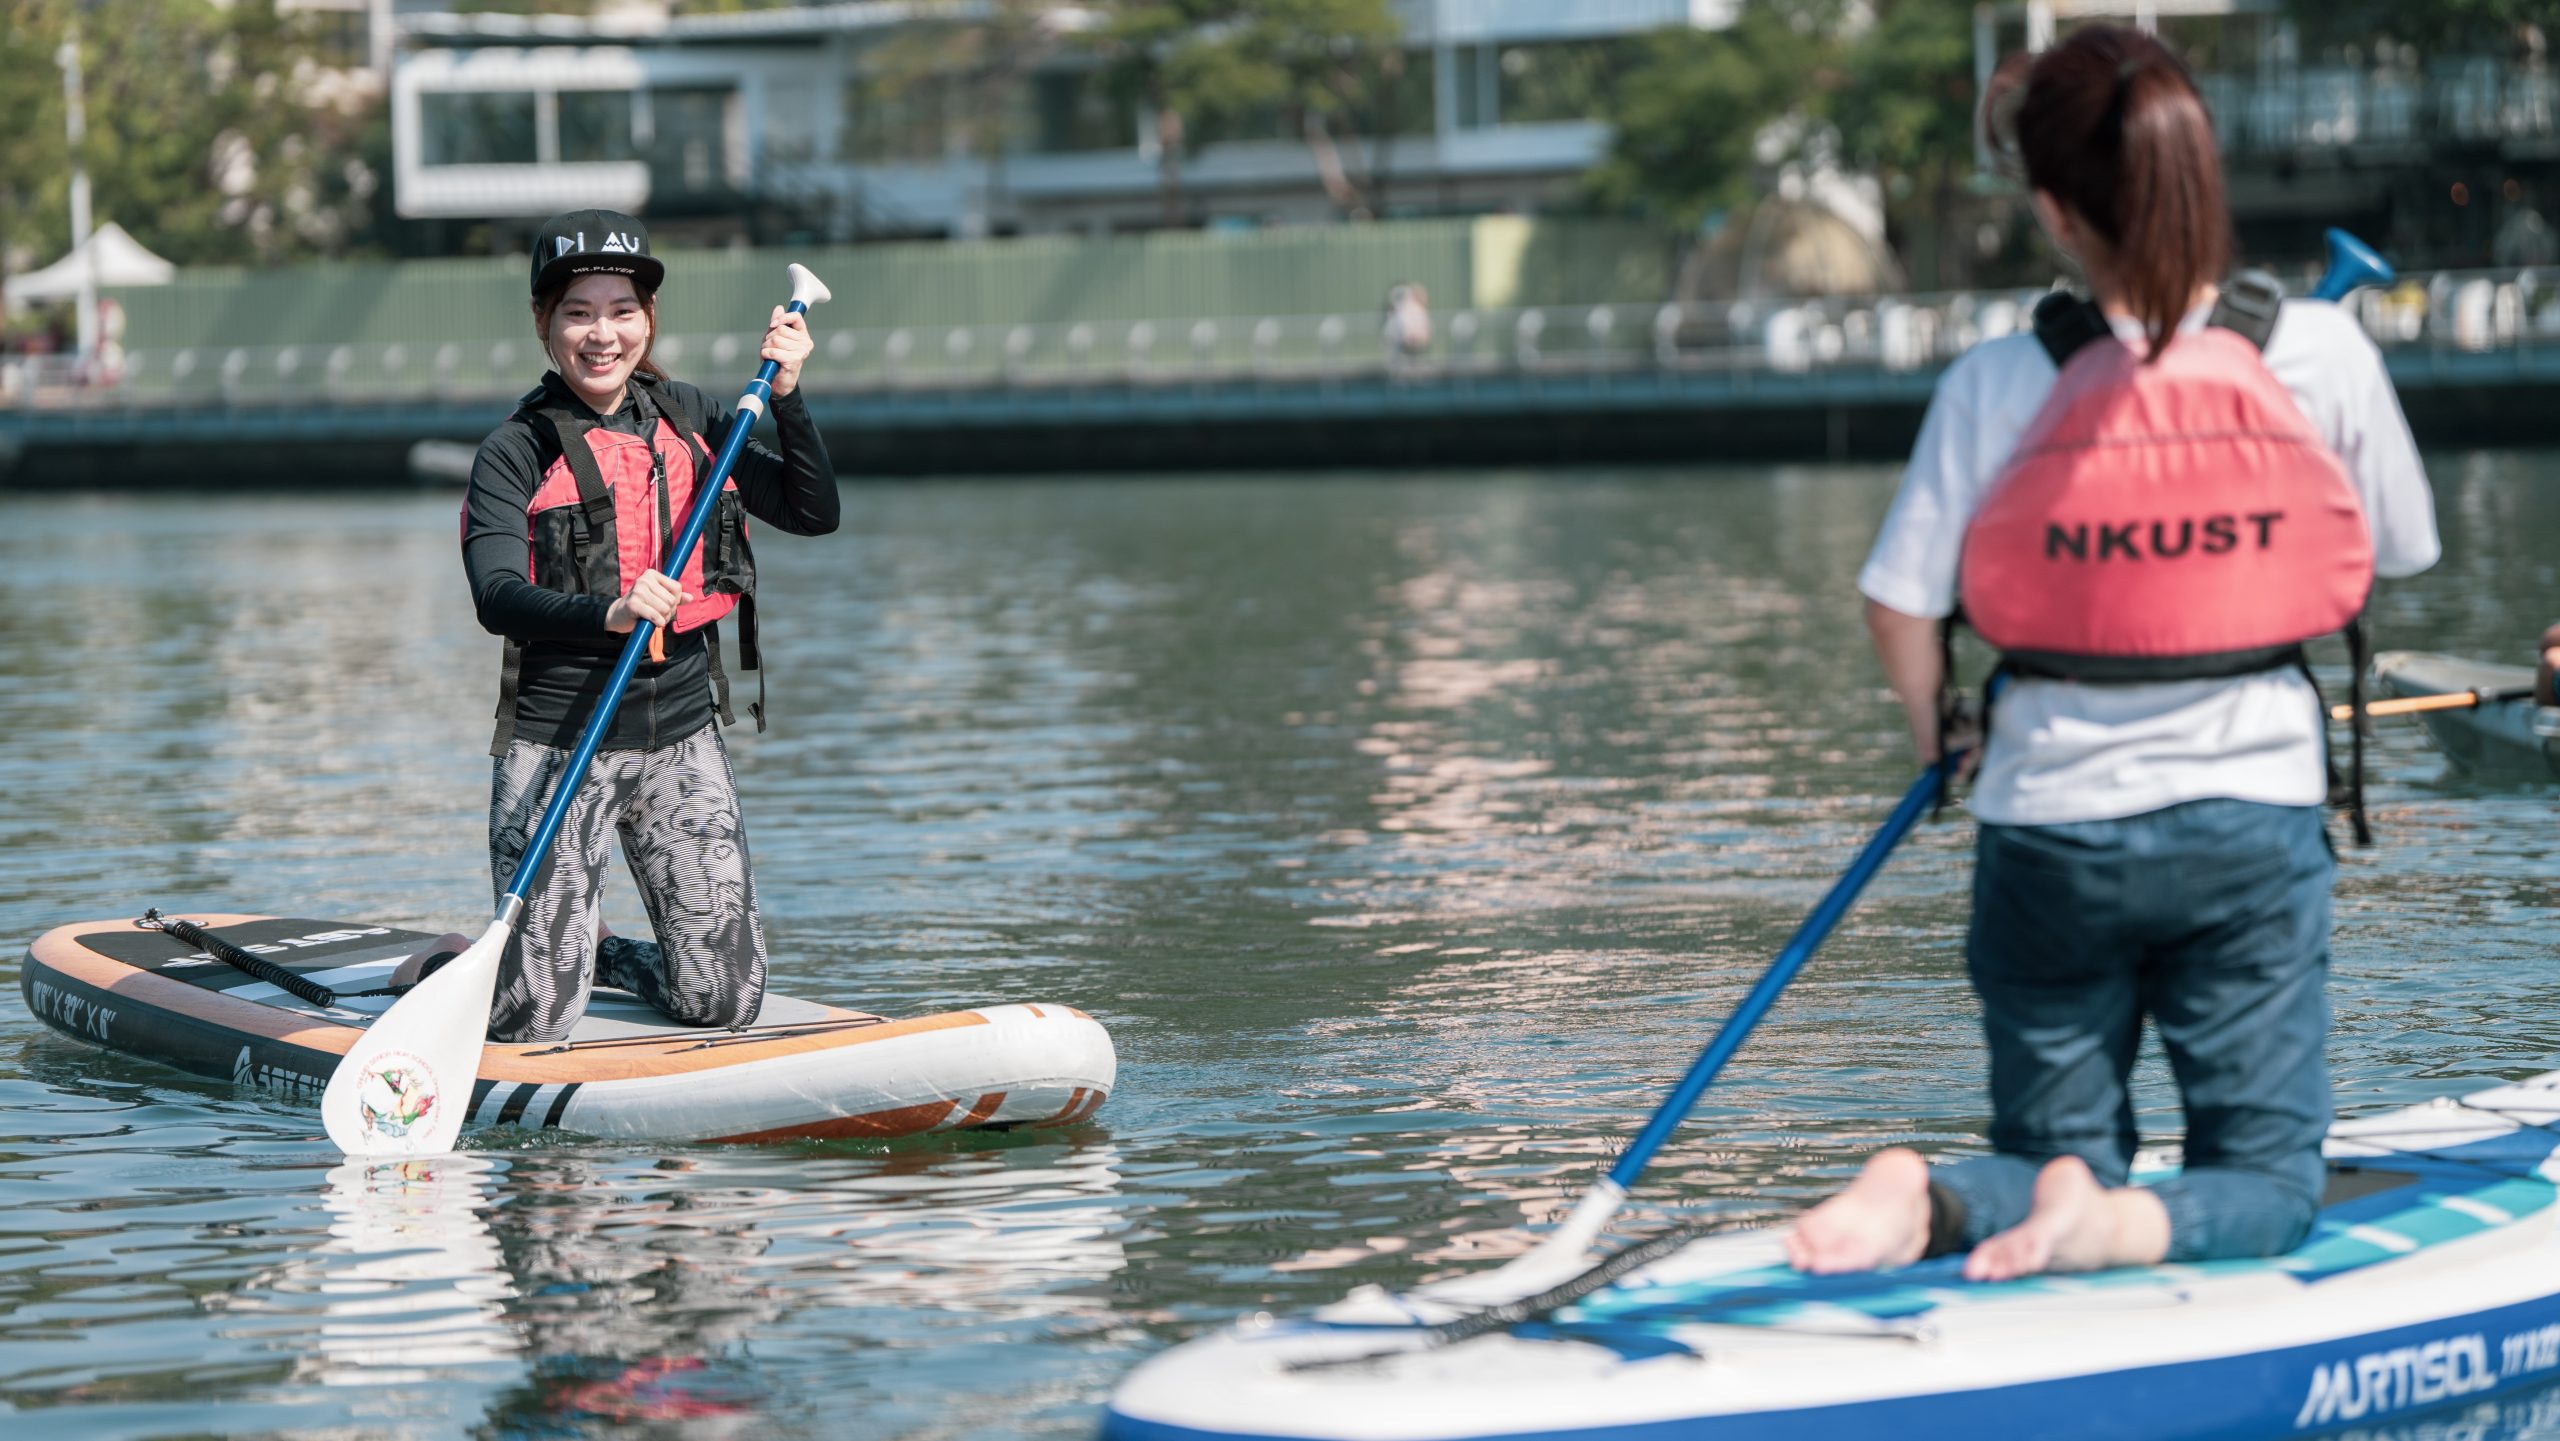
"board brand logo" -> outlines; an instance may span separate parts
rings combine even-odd
[[[2298,1428],[2354,1420],[2401,1410],[2436,1405],[2499,1385],[2500,1373],[2490,1366],[2487,1339],[2477,1333],[2373,1352],[2314,1368],[2308,1393],[2294,1425]]]
[[[240,945],[239,949],[258,955],[279,955],[312,948],[337,948],[348,942],[369,937],[392,935],[388,927],[346,928],[264,942]],[[164,969],[175,969],[192,965],[214,964],[217,960],[208,952],[200,951],[167,963]]]
[[[298,1096],[316,1096],[324,1090],[326,1078],[306,1074],[287,1067],[256,1060],[250,1046],[242,1045],[235,1061],[232,1077],[235,1085],[271,1089]]]
[[[403,1051],[388,1051],[368,1063],[360,1079],[358,1090],[362,1123],[366,1131],[395,1139],[403,1137],[432,1114],[441,1097],[434,1071],[422,1059]]]

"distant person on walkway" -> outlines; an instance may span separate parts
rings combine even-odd
[[[755,578],[745,517],[803,536],[835,530],[841,505],[832,466],[796,384],[814,347],[804,317],[775,308],[759,354],[778,363],[771,404],[782,453],[751,444],[738,461],[695,555],[677,578],[658,569],[733,416],[699,388],[670,379],[650,360],[663,270],[638,219],[595,209],[556,216],[538,232],[531,268],[531,317],[552,367],[478,449],[462,520],[463,559],[481,625],[506,640],[499,691],[489,832],[494,887],[502,893],[636,621],[660,626],[568,812],[501,969],[489,1036],[499,1042],[557,1041],[569,1034],[596,983],[629,990],[676,1023],[739,1028],[755,1020],[765,988],[766,957],[736,789],[718,724],[734,723],[715,624],[735,614],[742,666],[757,668]],[[602,936],[599,896],[616,834],[650,916],[653,941]]]
[[[1385,327],[1392,361],[1410,363],[1420,359],[1429,351],[1432,341],[1432,326],[1426,289],[1418,283],[1402,283],[1391,287],[1387,297]]]
[[[2538,656],[2536,687],[2536,699],[2538,704],[2545,706],[2560,704],[2560,681],[2555,681],[2555,676],[2560,676],[2560,622],[2555,622],[2542,634]]]
[[[1967,961],[1989,1044],[1992,1154],[1934,1168],[1907,1148],[1878,1153],[1846,1190],[1802,1216],[1785,1245],[1800,1270],[1854,1272],[1963,1251],[1971,1278],[2278,1254],[2305,1238],[2325,1187],[2320,1147],[2333,1113],[2324,1053],[2331,880],[2323,708],[2302,667],[2300,643],[2339,628],[2362,607],[2372,578],[2421,572],[2439,554],[2430,490],[2377,349],[2345,311],[2312,301],[2217,311],[2230,231],[2211,121],[2189,75],[2168,49],[2129,27],[2092,24],[1994,82],[1984,114],[2008,119],[1998,142],[2022,166],[2039,222],[2095,293],[2039,311],[2038,332],[1979,344],[1941,378],[1903,482],[1859,580],[1876,648],[1924,761],[1942,753],[1943,622],[1958,606],[1990,640],[2040,625],[2038,649],[2010,640],[1971,806],[1980,824]],[[2161,1036],[2185,1106],[2183,1171],[2152,1186],[2127,1184],[2138,1132],[2128,1081],[2146,1015]]]

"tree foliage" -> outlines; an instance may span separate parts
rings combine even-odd
[[[1001,208],[1006,158],[1019,141],[1017,119],[1025,78],[1058,44],[1053,0],[988,0],[986,4],[947,7],[903,28],[872,50],[867,60],[884,97],[942,107],[958,145],[985,165],[988,209]]]
[[[1875,175],[1883,188],[1888,231],[1915,279],[1932,289],[1966,278],[1960,234],[1973,218],[1964,183],[1975,171],[1976,102],[1971,0],[1877,0],[1872,24],[1843,48],[1836,84],[1822,96],[1821,115],[1837,136],[1842,159],[1851,167]]]
[[[1715,31],[1678,27],[1655,33],[1605,118],[1614,126],[1611,148],[1590,177],[1594,194],[1605,203],[1648,211],[1688,231],[1711,214],[1753,199],[1763,139],[1774,123],[1792,113],[1811,115],[1816,110],[1815,80],[1836,59],[1836,42],[1806,9],[1780,0],[1749,0],[1730,27]]]
[[[1171,70],[1173,54],[1214,12],[1213,0],[1121,0],[1107,7],[1103,23],[1088,38],[1088,44],[1102,57],[1104,90],[1116,103],[1132,111],[1152,115],[1164,225],[1175,228],[1186,222],[1182,167],[1191,141],[1181,99],[1175,95]]]
[[[86,120],[82,157],[91,179],[94,222],[118,222],[149,248],[180,263],[265,262],[339,252],[361,238],[378,175],[362,161],[364,138],[375,115],[313,102],[319,67],[300,23],[270,0],[118,0],[112,7],[66,0],[0,0],[0,242],[17,264],[50,262],[68,249],[70,158],[66,151],[63,77],[55,53],[77,22]]]
[[[1098,35],[1116,85],[1176,121],[1158,129],[1191,153],[1224,140],[1287,134],[1306,144],[1335,207],[1346,216],[1365,217],[1384,209],[1391,170],[1392,144],[1419,100],[1427,106],[1428,79],[1413,68],[1391,0],[1111,0]]]
[[[1873,0],[1854,9],[1799,0],[1746,0],[1734,24],[1720,32],[1678,28],[1651,37],[1647,58],[1619,89],[1606,117],[1615,127],[1611,150],[1590,179],[1594,196],[1605,204],[1660,216],[1683,230],[1758,199],[1774,166],[1814,148],[1850,169],[1875,175],[1883,187],[1889,232],[1927,283],[1944,283],[1966,201],[1962,183],[1973,168],[1974,85],[1971,0]]]

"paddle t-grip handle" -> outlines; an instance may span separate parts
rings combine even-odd
[[[802,313],[817,304],[824,303],[832,298],[830,289],[815,274],[799,263],[788,264],[787,271],[791,284],[790,309]]]
[[[2325,234],[2329,258],[2327,268],[2311,293],[2311,298],[2335,303],[2363,285],[2388,285],[2396,279],[2396,271],[2376,250],[2343,229],[2332,227]]]

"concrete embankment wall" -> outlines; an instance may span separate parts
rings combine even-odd
[[[1910,447],[1938,369],[1836,369],[1794,373],[1707,368],[1583,372],[1385,373],[1283,382],[1129,383],[845,393],[813,388],[810,401],[840,472],[850,480],[957,474],[1410,466],[1448,467],[1808,459],[1899,459]],[[61,488],[373,486],[411,483],[410,447],[422,439],[475,443],[506,409],[502,396],[406,403],[0,412],[0,489]],[[2404,405],[2421,443],[2442,448],[2560,445],[2560,342],[2489,352],[2405,349],[2386,353]]]
[[[1423,283],[1437,310],[1664,299],[1670,289],[1676,246],[1657,229],[1613,221],[1494,216],[1251,232],[1174,232],[1096,239],[1041,237],[973,243],[920,243],[783,251],[671,252],[660,304],[660,329],[675,334],[730,332],[756,324],[785,291],[783,267],[796,259],[825,278],[835,294],[820,323],[837,329],[1126,321],[1171,317],[1297,315],[1375,310],[1394,283]],[[186,270],[171,285],[113,291],[127,313],[126,347],[136,350],[402,344],[413,347],[529,338],[526,258],[309,265],[271,271],[221,267]]]

